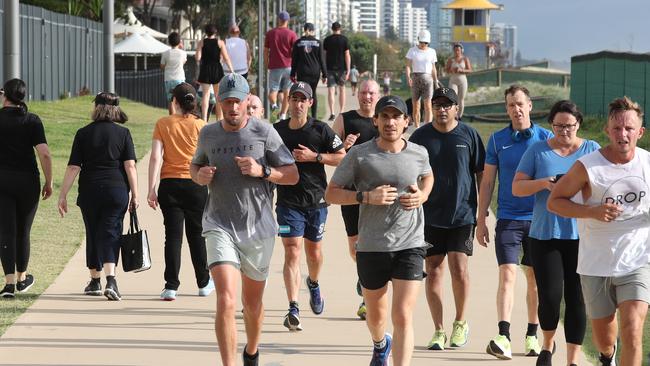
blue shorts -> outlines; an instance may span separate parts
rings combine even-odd
[[[528,236],[531,221],[523,220],[498,219],[495,231],[495,248],[498,265],[507,264],[521,264],[527,266],[532,266],[530,254],[530,240]],[[520,262],[520,255],[523,248],[523,255]]]
[[[324,233],[324,229],[328,211],[327,207],[312,209],[296,209],[277,205],[276,208],[277,221],[279,225],[279,230],[278,235],[281,237],[303,237],[313,242],[318,242],[322,240]]]
[[[277,91],[281,90],[284,91],[289,90],[292,85],[290,77],[291,68],[281,68],[277,69],[269,69],[269,87],[271,91]]]
[[[172,92],[175,87],[180,84],[185,82],[185,80],[167,80],[169,81],[164,81],[164,84],[165,92],[168,102],[171,102],[173,98]]]

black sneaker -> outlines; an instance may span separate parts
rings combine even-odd
[[[15,298],[15,285],[13,284],[6,284],[0,293],[0,298]]]
[[[614,345],[614,349],[613,354],[609,357],[606,356],[601,353],[600,353],[597,365],[600,366],[616,366],[616,358],[615,360],[616,352],[616,345]]]
[[[121,296],[118,289],[117,284],[114,278],[111,280],[107,279],[107,283],[104,292],[104,296],[110,301],[119,301],[121,300]]]
[[[246,352],[246,346],[244,346],[244,349],[242,355],[243,361],[243,365],[246,366],[258,366],[259,356],[259,348],[258,351],[253,355],[251,355]]]
[[[335,115],[333,114],[331,114],[328,120],[331,122],[333,122],[335,119]]]
[[[552,364],[552,352],[547,350],[542,350],[539,354],[538,358],[537,356],[536,366],[551,366]]]
[[[15,288],[17,292],[24,292],[28,291],[35,282],[33,275],[29,274],[27,274],[25,280],[21,281],[17,281]]]
[[[84,290],[84,294],[86,295],[93,296],[101,296],[102,294],[102,290],[101,283],[99,278],[91,278]]]

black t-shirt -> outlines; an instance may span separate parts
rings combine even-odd
[[[327,70],[338,71],[347,71],[347,67],[345,63],[345,51],[349,50],[348,41],[346,37],[340,34],[332,34],[324,39],[323,44],[323,48],[326,52],[326,60]]]
[[[79,182],[79,193],[90,187],[94,186],[115,187],[129,187],[128,181],[123,162],[129,160],[136,160],[134,147],[131,135],[128,129],[110,121],[95,121],[78,130],[74,139],[68,164],[81,167]]]
[[[362,117],[355,109],[347,112],[342,113],[344,133],[343,139],[344,138],[351,134],[360,134],[353,146],[366,142],[377,137],[378,137],[378,129],[374,126],[372,117]]]
[[[277,186],[278,192],[277,205],[299,209],[308,209],[326,207],[327,205],[324,199],[324,193],[327,183],[324,164],[316,162],[296,162],[300,177],[298,183],[292,186],[282,185]],[[305,125],[301,128],[296,130],[289,128],[289,119],[278,122],[273,125],[290,151],[297,149],[299,144],[307,147],[313,151],[320,153],[333,153],[343,148],[343,142],[326,123],[314,119],[310,117]]]
[[[22,109],[18,107],[5,107],[0,110],[0,170],[18,172],[29,172],[39,176],[34,149],[36,145],[47,143],[42,122],[37,115],[30,113],[24,113]]]
[[[429,123],[419,128],[411,136],[409,140],[425,147],[429,154],[429,159],[434,175],[434,188],[423,206],[425,215],[425,224],[436,227],[445,228],[453,228],[476,223],[477,197],[476,173],[482,172],[485,160],[485,151],[483,143],[477,131],[473,128],[461,122],[458,126],[448,133],[442,133],[433,128],[433,123]]]
[[[319,77],[326,78],[327,76],[324,60],[321,48],[320,41],[312,36],[303,36],[294,43],[292,53],[292,61],[291,76],[296,78],[300,81],[305,81],[309,83],[318,81]]]

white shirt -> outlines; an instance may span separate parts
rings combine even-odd
[[[241,38],[237,37],[231,37],[225,40],[226,48],[232,64],[235,73],[240,74],[244,74],[248,72],[247,46],[245,40]],[[227,64],[222,62],[223,69],[227,72],[229,71]]]
[[[185,75],[184,71],[183,66],[187,59],[187,55],[185,51],[180,49],[173,48],[166,51],[162,54],[160,63],[165,65],[164,72],[164,81],[180,80],[185,81]]]
[[[411,72],[416,73],[424,73],[431,74],[433,69],[434,64],[437,62],[437,57],[436,52],[433,48],[429,48],[422,50],[415,46],[410,49],[407,53],[406,58],[412,61],[412,68]]]
[[[612,222],[604,222],[593,219],[578,219],[578,228],[580,236],[577,272],[583,275],[606,277],[621,276],[629,273],[650,263],[650,247],[649,243],[650,227],[650,152],[637,147],[633,160],[625,164],[613,164],[606,159],[600,151],[595,151],[578,159],[587,169],[592,193],[585,204],[590,206],[601,205],[608,202],[618,204],[624,211]],[[573,201],[582,201],[582,194],[577,194]]]

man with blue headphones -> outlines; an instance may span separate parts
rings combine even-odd
[[[514,288],[518,264],[523,264],[527,282],[527,293],[526,298],[528,313],[528,327],[525,338],[524,355],[536,357],[541,352],[536,334],[538,326],[537,305],[537,290],[530,255],[528,234],[532,217],[534,197],[514,197],[512,193],[512,182],[520,159],[528,147],[538,141],[552,137],[552,132],[531,122],[530,113],[532,106],[529,91],[521,85],[512,85],[505,92],[506,109],[511,122],[508,126],[492,134],[487,144],[485,165],[479,191],[479,201],[476,234],[479,243],[486,248],[490,240],[486,221],[497,175],[499,179],[497,206],[497,222],[495,232],[495,247],[497,260],[499,267],[499,282],[497,294],[497,306],[499,334],[489,342],[486,352],[500,359],[512,359],[512,353],[510,335],[510,322],[514,299]],[[524,255],[520,260],[521,249]]]

